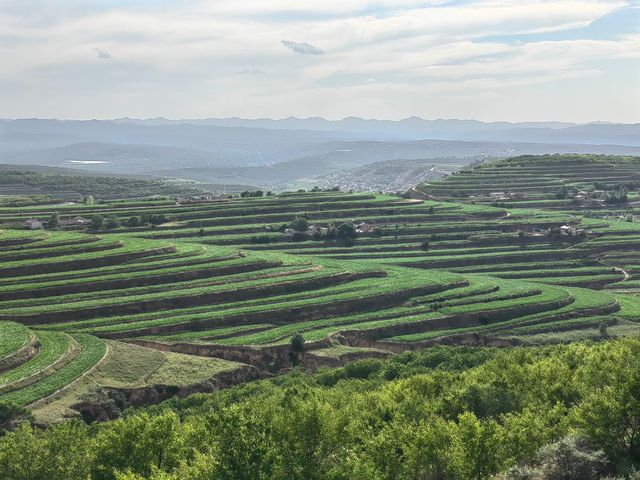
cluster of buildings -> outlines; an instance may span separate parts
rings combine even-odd
[[[496,192],[490,192],[489,197],[494,201],[498,201],[516,199],[525,199],[525,194],[518,192],[507,192],[500,191]]]
[[[283,231],[285,235],[290,237],[297,233],[305,233],[309,237],[318,236],[324,236],[329,232],[329,228],[312,224],[307,227],[306,232],[298,232],[292,228],[287,228]],[[369,223],[363,222],[355,225],[356,231],[358,233],[372,233],[379,226]]]
[[[606,190],[594,190],[590,192],[580,191],[573,196],[574,200],[581,201],[589,200],[604,201],[606,198]]]
[[[325,236],[328,232],[328,227],[323,227],[317,226],[312,224],[308,226],[306,232],[298,232],[292,228],[286,228],[283,233],[287,236],[292,236],[296,233],[304,233],[308,236],[311,237],[315,235],[320,235]]]
[[[176,197],[175,201],[177,205],[190,204],[195,204],[212,202],[229,201],[229,196],[222,194],[205,194],[201,195],[182,197]]]
[[[571,225],[561,225],[559,229],[560,234],[564,236],[580,236],[590,234],[593,232],[587,229],[578,227]],[[552,232],[552,228],[538,227],[531,227],[530,232],[531,236],[549,236]]]
[[[80,216],[77,216],[70,219],[61,219],[59,223],[61,227],[79,227],[88,226],[91,222],[91,220]],[[35,218],[30,218],[23,223],[24,227],[30,230],[37,230],[45,228],[48,226],[49,222],[48,220],[42,220]]]

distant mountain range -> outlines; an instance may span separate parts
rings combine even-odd
[[[369,119],[350,117],[335,121],[314,117],[302,119],[294,117],[276,120],[267,118],[257,119],[234,118],[221,118],[172,120],[161,118],[140,120],[125,118],[112,120],[118,123],[133,123],[141,125],[167,125],[186,124],[210,126],[256,128],[278,130],[304,130],[352,134],[361,138],[377,140],[415,140],[422,139],[463,140],[554,143],[570,143],[640,145],[640,124],[615,124],[602,122],[583,124],[564,122],[484,122],[473,120],[446,119],[428,120],[417,117],[412,117],[397,121]]]
[[[521,154],[552,153],[594,153],[640,155],[640,124],[617,124],[595,123],[581,125],[561,122],[488,123],[471,120],[426,120],[414,117],[399,121],[371,120],[352,117],[337,121],[314,118],[300,119],[291,117],[283,120],[224,118],[173,120],[164,119],[66,120],[42,119],[0,120],[0,163],[73,168],[105,173],[140,174],[193,179],[207,182],[247,184],[278,188],[327,175],[373,163],[394,160],[429,160],[436,164],[455,158],[460,164],[483,158],[498,158]]]

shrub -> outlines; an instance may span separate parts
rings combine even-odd
[[[90,229],[96,231],[102,229],[104,224],[104,217],[100,215],[94,215],[91,220]]]
[[[308,222],[307,218],[300,216],[301,217],[297,217],[291,222],[290,227],[291,228],[297,232],[306,232],[308,228]]]
[[[302,241],[306,241],[308,238],[307,234],[303,232],[296,231],[292,236],[292,240],[296,242]]]
[[[259,235],[257,236],[252,236],[250,239],[251,243],[258,244],[267,244],[271,242],[271,237],[268,235]]]
[[[51,216],[48,222],[48,228],[52,230],[58,229],[60,225],[60,220],[59,215],[57,211],[54,211]]]
[[[105,229],[114,229],[120,227],[120,221],[116,215],[109,215],[105,220],[103,225]]]
[[[141,218],[137,216],[133,216],[129,218],[126,223],[128,227],[137,227],[141,225]]]
[[[28,409],[12,402],[0,402],[0,436],[6,431],[13,431],[20,423],[34,419]]]
[[[355,226],[351,223],[343,223],[337,227],[336,235],[338,239],[348,242],[356,239],[357,235]]]
[[[300,353],[304,351],[305,345],[305,341],[304,336],[300,333],[296,333],[291,337],[290,342],[291,350],[296,353]]]
[[[369,378],[373,374],[379,372],[383,366],[383,362],[381,360],[373,359],[362,359],[348,364],[344,367],[346,376],[349,378],[360,379],[364,379]]]

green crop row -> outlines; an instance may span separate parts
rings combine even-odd
[[[13,369],[0,374],[0,388],[4,386],[17,381],[34,375],[61,359],[64,355],[68,353],[71,347],[71,337],[63,333],[39,331],[37,335],[40,344],[40,348],[38,352],[33,358]]]
[[[106,352],[106,344],[99,338],[88,335],[80,334],[76,334],[72,336],[79,344],[81,349],[79,355],[71,362],[49,376],[36,383],[0,396],[0,401],[9,402],[13,402],[25,406],[51,395],[69,384],[78,378],[94,366],[102,359]]]
[[[31,331],[21,324],[13,322],[4,322],[0,321],[0,359],[17,351],[28,342],[32,335]]]

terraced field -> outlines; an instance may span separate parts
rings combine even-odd
[[[60,205],[60,218],[114,216],[124,225],[137,225],[128,219],[145,215],[164,215],[165,223],[95,231],[72,230],[34,231],[11,229],[23,217],[49,218],[52,207],[3,208],[0,215],[4,227],[0,239],[0,400],[30,405],[42,419],[81,414],[89,419],[110,417],[118,412],[96,410],[97,399],[126,397],[128,404],[150,403],[173,395],[215,389],[233,383],[281,372],[299,364],[314,368],[365,356],[381,356],[440,343],[505,345],[636,334],[640,313],[640,224],[613,217],[594,218],[543,196],[535,202],[549,201],[548,209],[521,207],[526,198],[497,206],[478,198],[498,185],[506,191],[543,191],[551,195],[563,183],[582,189],[595,178],[619,181],[637,177],[637,159],[573,159],[576,175],[567,179],[556,176],[569,170],[554,157],[530,157],[486,165],[416,189],[434,198],[408,199],[385,195],[318,192],[184,204],[168,199],[121,201],[92,205]],[[335,226],[353,223],[359,227],[356,240],[330,236]],[[293,235],[289,223],[305,216],[310,230]],[[291,339],[300,332],[305,340],[304,351],[293,349]],[[463,183],[471,198],[451,194]]]
[[[504,203],[511,207],[555,209],[596,208],[604,206],[605,197],[601,194],[625,184],[631,191],[640,187],[640,159],[636,157],[625,157],[594,155],[545,155],[543,156],[523,156],[496,162],[484,164],[472,169],[464,170],[441,181],[420,185],[417,190],[431,196],[440,198],[469,199],[482,203]]]

